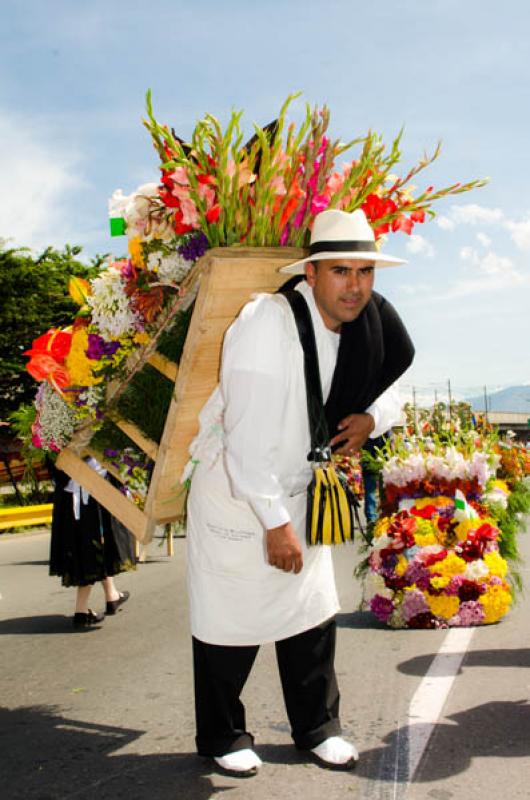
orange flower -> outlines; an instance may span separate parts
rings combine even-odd
[[[68,331],[50,329],[46,334],[39,337],[34,341],[30,350],[24,352],[24,355],[31,356],[26,368],[35,380],[40,381],[47,380],[59,390],[64,389],[71,382],[67,371],[63,365],[71,347],[72,333]]]

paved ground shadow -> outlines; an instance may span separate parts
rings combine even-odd
[[[22,617],[9,619],[0,621],[0,635],[10,635],[17,634],[21,635],[36,634],[61,634],[70,633],[76,635],[86,635],[94,632],[98,628],[74,628],[72,622],[72,616],[60,615],[36,615],[29,617]]]
[[[444,722],[435,725],[425,753],[414,778],[416,783],[441,780],[466,771],[475,757],[522,758],[530,756],[530,705],[525,700],[517,701],[492,701],[446,717],[454,724]],[[390,733],[383,741],[383,745],[363,753],[356,771],[358,775],[374,780],[405,784],[408,778],[409,741],[411,726]]]
[[[2,751],[2,797],[11,800],[94,800],[171,800],[206,800],[214,794],[230,788],[231,779],[227,777],[227,786],[215,788],[210,780],[211,762],[196,757],[195,753],[142,755],[112,755],[117,751],[142,736],[144,731],[84,722],[65,718],[52,707],[41,706],[9,710],[0,708],[0,747]]]
[[[515,648],[513,649],[494,649],[471,651],[465,653],[460,665],[459,674],[467,667],[530,667],[530,648]],[[400,663],[397,668],[401,673],[413,675],[424,676],[437,653],[416,657]],[[444,672],[436,672],[441,676]],[[452,674],[451,670],[446,674]]]

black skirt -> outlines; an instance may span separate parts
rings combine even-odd
[[[136,569],[134,540],[130,532],[90,495],[86,506],[81,499],[79,519],[75,519],[73,505],[73,495],[65,490],[70,478],[62,471],[54,469],[55,490],[54,490],[49,569],[50,575],[61,576],[63,586],[86,586],[123,572]]]

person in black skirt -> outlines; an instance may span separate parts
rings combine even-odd
[[[129,592],[119,592],[113,579],[116,574],[136,569],[136,563],[133,538],[129,531],[91,496],[66,474],[53,465],[49,465],[54,485],[49,574],[62,577],[62,586],[77,588],[73,625],[77,628],[85,628],[100,624],[106,615],[114,615],[129,596]],[[106,606],[105,613],[97,613],[89,608],[89,598],[95,582],[101,582],[105,594]],[[100,473],[105,474],[95,459],[89,459],[89,465]]]

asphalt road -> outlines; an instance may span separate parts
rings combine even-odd
[[[319,769],[292,747],[271,645],[262,648],[244,694],[249,725],[265,765],[257,777],[244,781],[215,774],[209,761],[194,755],[191,655],[185,582],[185,540],[177,540],[172,560],[156,542],[150,545],[148,559],[135,573],[118,576],[119,587],[131,590],[131,599],[116,617],[107,618],[101,629],[75,632],[70,625],[74,594],[47,574],[48,533],[0,537],[0,797],[5,800],[204,800],[220,795],[233,800],[268,800],[274,798],[393,800],[447,800],[466,797],[497,800],[499,794],[510,800],[530,797],[530,603],[526,596],[500,624],[475,630],[439,717],[424,727],[426,748],[411,782],[409,772],[413,740],[409,706],[434,669],[443,684],[445,666],[434,660],[446,637],[447,631],[390,631],[356,610],[361,592],[351,575],[357,557],[353,547],[340,549],[335,555],[343,609],[339,619],[337,667],[342,694],[341,715],[345,734],[356,741],[362,756],[355,773],[336,773]],[[521,540],[527,561],[522,575],[529,584],[530,535]],[[103,594],[97,586],[93,606],[103,608]]]

